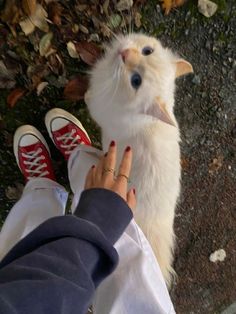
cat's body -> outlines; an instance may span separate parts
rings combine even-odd
[[[180,178],[181,172],[180,165],[179,132],[178,125],[173,113],[174,99],[175,77],[190,72],[190,65],[183,60],[177,58],[168,50],[164,49],[157,40],[143,35],[133,34],[126,37],[120,37],[108,50],[104,58],[97,63],[91,75],[90,86],[86,101],[92,116],[102,128],[102,138],[104,150],[106,150],[111,140],[115,140],[119,151],[119,160],[125,147],[131,145],[133,152],[133,160],[131,176],[131,185],[137,189],[137,207],[135,211],[135,219],[147,237],[154,251],[166,281],[169,285],[171,279],[174,243],[174,234],[173,227],[175,207],[180,190]],[[146,54],[147,47],[153,50],[150,54]],[[142,48],[146,49],[144,54]]]

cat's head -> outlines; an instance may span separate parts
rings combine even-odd
[[[154,38],[139,34],[131,34],[126,36],[120,36],[111,43],[107,48],[104,57],[97,62],[91,73],[90,86],[85,99],[91,114],[104,131],[109,132],[118,128],[122,133],[122,128],[127,127],[131,132],[143,123],[148,123],[158,119],[171,124],[175,121],[172,110],[174,103],[174,90],[176,77],[192,72],[192,66],[186,61],[175,56],[170,50],[163,47],[160,42]]]

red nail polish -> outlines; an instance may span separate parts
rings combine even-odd
[[[110,144],[111,147],[114,147],[115,145],[115,141],[113,139]]]
[[[129,152],[131,149],[130,145],[129,147],[128,145],[125,150],[127,152]]]
[[[106,152],[104,155],[104,157],[107,157],[108,153]]]
[[[136,191],[134,187],[133,189],[133,193],[136,194]]]

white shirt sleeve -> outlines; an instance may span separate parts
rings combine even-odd
[[[157,261],[151,248],[145,236],[133,219],[126,231],[115,245],[119,255],[119,263],[117,269],[106,279],[102,283],[97,289],[93,305],[94,314],[171,314],[175,313],[166,285]]]

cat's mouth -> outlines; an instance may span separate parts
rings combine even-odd
[[[147,115],[151,116],[163,122],[176,127],[176,125],[174,122],[171,118],[166,108],[166,106],[164,102],[158,97],[156,97],[156,98],[152,105],[144,112],[141,112]]]

